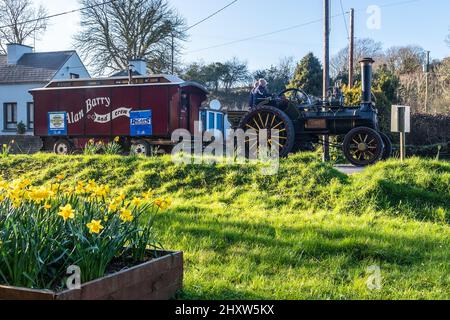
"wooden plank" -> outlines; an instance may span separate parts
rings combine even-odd
[[[167,300],[173,297],[182,288],[183,282],[183,252],[161,252],[164,256],[132,268],[105,277],[82,285],[81,290],[69,290],[59,293],[52,292],[0,286],[0,300]]]

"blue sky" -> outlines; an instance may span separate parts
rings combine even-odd
[[[190,31],[190,38],[184,45],[183,61],[188,62],[200,59],[206,62],[215,61],[222,61],[235,56],[248,62],[252,70],[262,68],[275,63],[281,58],[291,56],[299,59],[310,51],[314,52],[318,57],[322,58],[322,22],[313,23],[286,31],[252,40],[241,42],[231,45],[204,50],[203,49],[246,38],[316,21],[323,16],[322,0],[238,0],[238,2],[218,15]],[[450,28],[450,0],[341,0],[345,11],[355,7],[356,13],[356,38],[372,38],[383,43],[385,47],[410,44],[419,45],[430,51],[433,58],[441,58],[450,55],[450,49],[443,41]],[[78,30],[79,14],[73,14],[68,16],[53,19],[45,37],[37,43],[37,50],[42,51],[72,49],[71,36]],[[230,0],[169,0],[172,6],[186,18],[188,25],[195,23],[232,1]],[[341,15],[332,19],[331,40],[331,54],[347,45],[347,34],[339,0],[330,0],[332,7],[332,15]],[[77,0],[48,0],[44,2],[50,14],[77,8]],[[380,29],[369,29],[366,24],[370,16],[366,11],[372,5],[379,5],[381,12]]]

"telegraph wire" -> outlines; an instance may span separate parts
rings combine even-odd
[[[62,16],[86,10],[91,9],[105,5],[115,2],[117,0],[111,0],[101,3],[81,8],[68,11],[55,14],[46,16],[45,17],[33,19],[25,21],[19,22],[15,24],[0,26],[0,29],[2,29],[14,27],[20,25],[36,22],[43,20],[48,20],[53,18]]]
[[[216,45],[199,49],[192,50],[187,52],[187,54],[195,53],[204,51],[228,46],[257,39],[276,34],[310,25],[322,22],[324,18],[319,18],[321,19],[314,20],[301,24],[281,29],[266,33],[253,36]],[[402,5],[405,5],[422,1],[423,0],[406,0],[408,1],[403,1],[391,3],[379,6],[380,8],[384,8]],[[349,11],[331,16],[330,19],[333,19],[350,13],[350,11]],[[358,9],[360,10],[355,10],[356,13],[364,10],[362,9]]]
[[[344,11],[343,0],[340,0],[340,4],[341,10],[343,16],[344,24],[347,32],[347,36],[348,40],[350,38],[350,34],[347,22],[346,15]]]
[[[222,8],[213,13],[205,18],[190,26],[186,29],[184,30],[185,32],[190,30],[194,28],[199,25],[215,16],[225,10],[229,7],[235,4],[239,0],[235,0],[233,1]]]
[[[187,53],[192,53],[218,48],[235,44],[252,40],[284,32],[299,28],[318,23],[324,20],[321,18],[319,19],[318,19],[307,22],[293,26],[277,30],[270,32],[257,35],[237,40],[205,48],[194,50]],[[341,17],[341,14],[336,14],[338,15],[331,16],[331,18]]]

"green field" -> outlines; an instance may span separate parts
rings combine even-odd
[[[128,157],[85,156],[59,157],[51,155],[16,156],[0,159],[0,175],[7,180],[27,176],[36,184],[48,182],[62,172],[72,181],[94,179],[130,193],[145,191],[152,188],[162,195],[173,198],[173,206],[170,211],[162,213],[157,223],[157,235],[166,249],[185,251],[185,287],[179,298],[184,299],[450,299],[450,163],[412,159],[402,164],[394,160],[366,169],[363,173],[350,177],[341,174],[328,165],[321,164],[315,154],[294,156],[282,161],[279,174],[275,176],[262,176],[257,165],[231,166],[216,165],[184,166],[173,165],[169,157],[143,159]],[[367,288],[367,269],[371,266],[380,266],[382,273],[382,289],[373,291]]]

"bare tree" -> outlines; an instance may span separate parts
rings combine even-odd
[[[241,84],[247,84],[251,80],[250,71],[249,73],[247,62],[243,62],[235,57],[230,60],[224,63],[225,68],[224,69],[224,73],[221,78],[224,85],[225,92],[228,92],[234,87]]]
[[[23,44],[32,37],[38,39],[47,28],[47,21],[45,18],[47,14],[46,9],[42,6],[34,7],[31,0],[0,0],[0,20],[3,27],[0,28],[0,51],[5,52],[5,45],[9,43]]]
[[[92,68],[95,74],[102,75],[125,69],[130,59],[142,58],[148,62],[150,69],[155,72],[168,71],[171,64],[172,52],[172,36],[174,40],[175,55],[180,51],[180,41],[186,38],[184,19],[173,9],[169,5],[167,0],[117,0],[101,5],[105,0],[80,0],[81,5],[89,8],[81,12],[81,32],[75,36],[75,44],[81,55],[87,62],[88,66]]]
[[[382,44],[373,40],[374,39],[363,38],[365,39],[359,39],[355,41],[354,56],[354,65],[356,66],[359,61],[363,58],[367,57],[371,57],[377,60],[383,55],[383,51]],[[330,62],[331,72],[333,78],[344,75],[348,74],[349,49],[347,45],[347,47],[341,50],[332,58]]]
[[[426,54],[424,49],[418,46],[407,46],[403,47],[392,47],[387,50],[384,60],[389,70],[397,74],[406,74],[421,71],[426,59]]]

